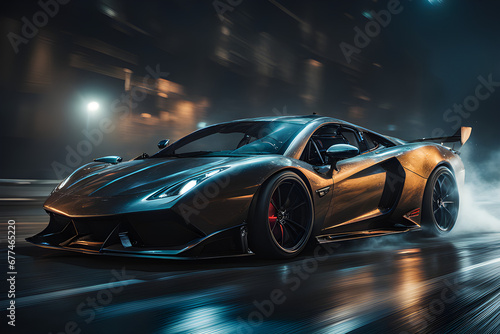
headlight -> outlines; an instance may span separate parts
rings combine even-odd
[[[173,197],[182,195],[194,188],[199,184],[205,180],[218,173],[228,168],[229,167],[224,167],[226,168],[221,168],[215,169],[205,173],[199,175],[190,179],[185,180],[171,187],[161,190],[148,198],[148,200],[157,199],[161,199],[169,197]]]

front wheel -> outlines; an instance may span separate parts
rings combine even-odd
[[[273,258],[291,258],[300,253],[305,247],[311,234],[314,216],[312,198],[304,181],[296,174],[292,172],[283,172],[274,176],[263,185],[255,204],[249,227],[249,237],[250,247],[258,256]]]
[[[426,186],[423,199],[422,227],[425,234],[431,236],[437,236],[451,231],[454,226],[458,216],[459,206],[459,194],[456,180],[452,172],[446,166],[440,166],[431,175]]]

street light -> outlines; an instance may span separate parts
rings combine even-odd
[[[99,103],[95,101],[94,101],[87,103],[87,112],[90,114],[96,114],[100,107]]]

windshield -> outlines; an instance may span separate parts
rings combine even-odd
[[[179,157],[199,156],[206,155],[212,156],[217,155],[236,155],[259,154],[282,154],[286,149],[296,133],[302,128],[302,125],[293,123],[276,121],[243,121],[239,122],[234,122],[212,126],[195,132],[179,140],[170,146],[153,155],[152,157],[168,157],[172,156]]]

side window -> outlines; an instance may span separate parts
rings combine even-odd
[[[328,162],[328,158],[326,155],[326,151],[330,146],[338,144],[350,144],[359,148],[361,147],[358,139],[358,135],[352,130],[347,128],[342,128],[336,124],[329,124],[318,129],[312,136],[308,142],[300,159],[313,165],[320,165]]]
[[[366,148],[366,151],[370,151],[376,148],[377,148],[378,144],[374,142],[369,134],[365,132],[362,133],[362,134]]]
[[[388,140],[382,137],[375,134],[371,133],[364,132],[363,135],[368,150],[370,150],[380,148],[390,147],[394,146],[394,144]]]
[[[350,129],[342,128],[341,131],[341,135],[347,140],[348,144],[349,144],[356,147],[361,150],[360,144],[358,139],[358,135],[352,130]]]
[[[316,144],[313,139],[310,139],[307,144],[304,150],[300,159],[301,160],[306,162],[312,165],[323,165],[325,162],[322,157]]]

